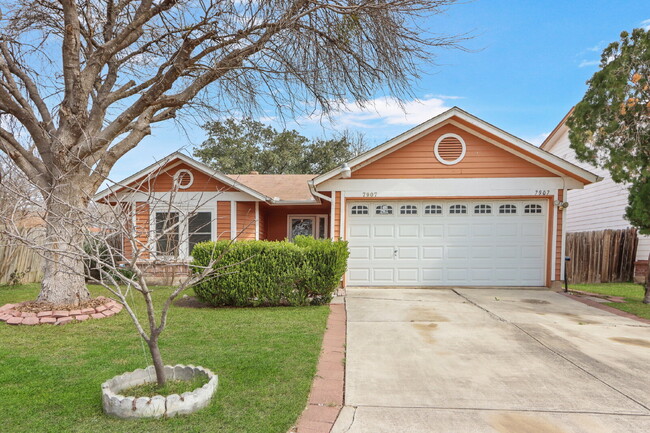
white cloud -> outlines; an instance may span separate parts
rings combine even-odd
[[[378,124],[383,125],[405,125],[410,126],[417,125],[451,108],[444,99],[455,99],[459,97],[427,97],[418,100],[404,101],[401,105],[395,97],[380,97],[369,101],[363,107],[352,102],[348,102],[331,115],[333,124],[344,126],[362,128],[376,128]],[[311,116],[311,120],[318,120],[319,115]]]
[[[530,137],[524,138],[524,140],[539,147],[550,134],[550,132],[546,132]]]
[[[587,61],[589,60],[583,60],[579,65],[580,68],[594,66],[596,66],[600,64],[600,61],[598,60],[593,60]]]
[[[644,20],[640,23],[643,28],[647,31],[650,31],[650,19],[645,19],[647,20]]]

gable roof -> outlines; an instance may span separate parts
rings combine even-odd
[[[282,201],[316,201],[310,190],[308,181],[314,178],[315,174],[292,174],[282,175],[274,174],[270,175],[266,174],[257,174],[235,175],[231,174],[229,177],[269,197],[278,198]]]
[[[503,141],[509,143],[508,150],[523,158],[543,168],[562,173],[574,178],[583,183],[587,184],[599,181],[600,177],[538,147],[500,129],[472,115],[457,107],[454,107],[364,153],[348,161],[348,166],[354,171],[355,167],[378,159],[426,134],[443,123],[455,118],[470,124],[485,131]],[[338,167],[313,179],[313,184],[317,185],[340,175],[342,167]]]
[[[272,198],[231,178],[192,158],[177,151],[167,156],[143,169],[131,176],[97,193],[93,198],[96,201],[100,200],[123,189],[129,188],[132,183],[143,177],[147,176],[176,159],[180,160],[202,172],[209,176],[214,178],[225,184],[248,194],[262,201],[273,202]]]
[[[540,144],[540,149],[545,150],[549,149],[549,144],[553,139],[558,132],[560,131],[563,126],[565,126],[566,122],[575,109],[574,105],[545,139],[541,145]]]

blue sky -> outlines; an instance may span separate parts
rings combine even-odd
[[[363,110],[351,105],[350,111],[335,114],[333,123],[307,118],[287,121],[286,126],[311,137],[330,136],[345,128],[363,133],[370,145],[376,145],[455,105],[517,136],[537,144],[553,129],[571,107],[580,100],[586,89],[586,82],[597,69],[602,49],[610,42],[618,40],[621,31],[650,25],[650,5],[645,1],[565,0],[476,0],[450,7],[446,14],[433,17],[428,24],[431,31],[446,33],[471,32],[475,37],[464,45],[474,52],[441,50],[436,61],[438,66],[428,68],[419,81],[412,83],[415,100],[406,102],[406,114],[387,96],[378,96],[373,108]],[[128,176],[181,147],[187,153],[206,138],[200,126],[187,124],[182,132],[172,123],[154,128],[153,134],[118,162],[111,173],[112,180],[119,180]],[[274,121],[261,114],[263,120]]]

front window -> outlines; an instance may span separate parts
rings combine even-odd
[[[178,256],[179,250],[179,212],[156,212],[156,250],[158,254],[169,256]]]
[[[189,244],[188,253],[190,255],[195,245],[201,242],[211,241],[212,237],[212,216],[211,212],[197,212],[189,216],[188,223],[188,236]]]
[[[290,215],[288,218],[288,237],[291,242],[295,237],[300,235],[323,239],[328,237],[328,217],[324,215]]]

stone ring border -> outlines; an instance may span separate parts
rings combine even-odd
[[[38,313],[22,312],[15,310],[20,304],[6,304],[0,307],[0,320],[10,325],[30,325],[49,324],[62,325],[74,321],[83,321],[91,319],[101,319],[112,316],[120,312],[124,308],[121,304],[111,299],[101,296],[95,298],[104,301],[104,303],[94,308],[87,308],[69,311],[65,310],[58,310],[46,311]]]
[[[173,366],[164,366],[165,374],[168,380],[190,380],[201,376],[208,379],[207,383],[193,391],[180,394],[173,394],[166,396],[158,395],[151,397],[137,397],[120,395],[121,391],[135,386],[156,382],[156,374],[153,366],[123,374],[110,379],[102,384],[102,405],[105,413],[119,418],[150,418],[173,417],[177,415],[187,415],[208,406],[218,387],[218,376],[208,369],[198,366],[180,364]]]

